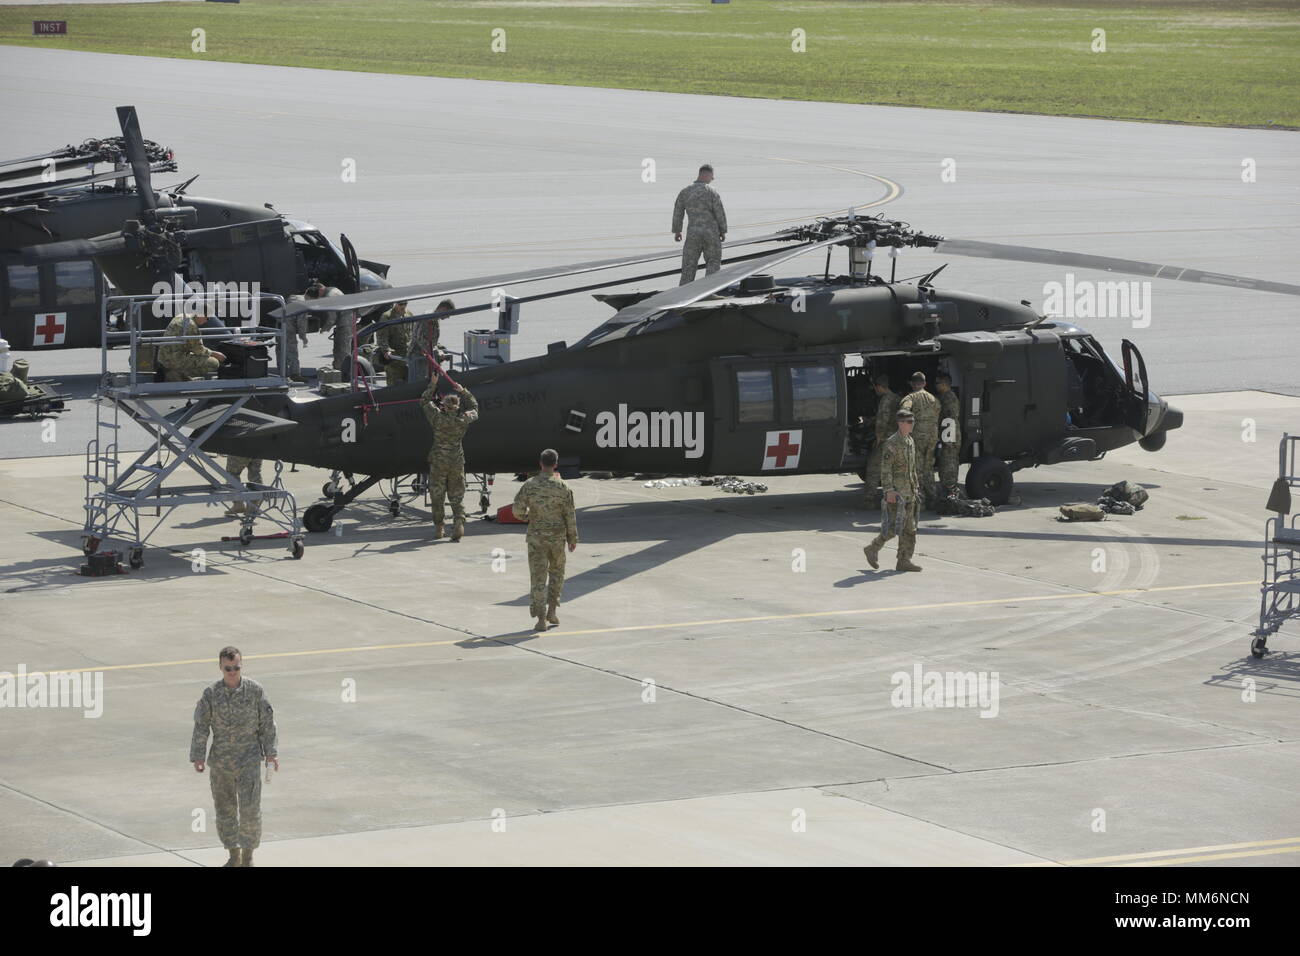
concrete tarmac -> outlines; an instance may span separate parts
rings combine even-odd
[[[1294,628],[1284,629],[1263,662],[1246,653],[1257,610],[1264,509],[1281,431],[1298,432],[1294,299],[1174,283],[1154,283],[1150,325],[1123,318],[1078,319],[1114,353],[1125,336],[1143,348],[1154,387],[1188,415],[1157,455],[1131,447],[1097,462],[1020,473],[1021,504],[990,518],[923,521],[916,575],[868,570],[860,549],[877,527],[854,475],[778,477],[767,494],[741,498],[703,487],[652,489],[632,480],[574,481],[583,543],[571,559],[561,627],[537,636],[527,629],[527,571],[520,529],[476,520],[463,543],[431,542],[427,510],[409,506],[395,519],[375,495],[350,508],[294,562],[281,542],[221,543],[237,526],[217,511],[177,512],[154,536],[143,570],[109,580],[77,578],[88,408],[77,403],[46,443],[39,423],[0,424],[0,669],[102,671],[104,713],[15,707],[0,724],[0,854],[128,866],[220,863],[207,784],[185,761],[194,701],[217,676],[216,649],[234,642],[276,706],[284,770],[265,792],[262,864],[755,863],[1274,865],[1296,862],[1295,794],[1300,787]],[[135,103],[147,137],[174,147],[196,193],[263,202],[354,239],[362,256],[392,263],[396,282],[478,275],[667,246],[671,200],[702,160],[715,163],[735,238],[855,205],[940,234],[1131,257],[1294,282],[1300,173],[1295,134],[431,79],[9,48],[0,64],[0,105],[15,156],[114,130],[113,106]],[[1049,267],[954,259],[945,276],[953,287],[1042,303],[1044,283],[1066,278]],[[605,317],[607,306],[576,298],[526,307],[516,357],[579,337]],[[998,697],[964,707],[921,707],[898,696],[915,672],[997,676]],[[1141,514],[1082,526],[1058,523],[1056,508],[1126,477],[1152,489]],[[97,352],[31,354],[35,371],[93,391]],[[324,473],[307,468],[284,476],[303,507],[317,499]],[[899,275],[928,271],[945,260],[917,251]],[[499,475],[493,507],[513,497],[514,481]],[[1257,181],[1241,182],[1242,159],[1255,160]],[[357,182],[340,180],[344,160],[357,160]],[[481,319],[446,324],[449,341]],[[942,181],[944,159],[956,160],[957,181]]]
[[[1130,447],[1097,462],[1020,472],[1021,503],[987,519],[924,519],[914,575],[866,568],[861,549],[877,526],[854,475],[775,477],[767,494],[734,497],[708,487],[647,488],[636,480],[574,480],[582,544],[571,557],[560,628],[530,632],[521,529],[474,520],[464,542],[432,541],[427,510],[410,506],[394,519],[377,496],[360,499],[295,562],[282,542],[220,543],[238,528],[216,511],[177,512],[153,538],[143,570],[118,578],[77,578],[83,483],[75,456],[0,461],[0,580],[5,608],[4,666],[103,673],[103,716],[86,718],[79,709],[11,709],[0,724],[0,854],[112,865],[219,864],[207,784],[185,761],[194,701],[217,674],[215,650],[234,642],[275,705],[283,769],[264,793],[263,865],[578,864],[981,864],[1286,865],[1300,852],[1294,813],[1300,778],[1295,627],[1284,627],[1264,661],[1247,654],[1257,611],[1263,524],[1280,431],[1296,428],[1300,398],[1243,392],[1177,397],[1188,421],[1156,455]],[[1151,501],[1139,515],[1090,524],[1060,523],[1056,508],[1126,477],[1150,488]],[[916,671],[996,679],[997,697],[949,697],[950,707],[899,696]],[[321,473],[310,469],[284,476],[303,506],[316,498]],[[514,480],[500,476],[493,507],[513,496]],[[1245,418],[1254,419],[1259,441],[1242,441]]]

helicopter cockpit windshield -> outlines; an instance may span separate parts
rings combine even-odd
[[[1080,428],[1113,426],[1125,423],[1128,411],[1127,390],[1122,372],[1100,345],[1091,335],[1081,333],[1061,337],[1067,368],[1067,409],[1072,425]]]
[[[317,278],[327,285],[343,287],[351,283],[343,252],[320,232],[303,223],[304,229],[294,228],[291,234],[296,254],[301,257],[301,262],[307,278]]]

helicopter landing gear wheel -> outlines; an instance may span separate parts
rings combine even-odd
[[[1151,452],[1159,451],[1166,443],[1168,435],[1167,430],[1163,430],[1139,439],[1138,445],[1145,450]]]
[[[327,481],[322,487],[322,497],[329,498],[333,498],[337,490],[337,487],[335,483],[331,481]]]
[[[128,562],[131,569],[138,569],[143,567],[143,547],[134,547],[129,550]]]
[[[400,499],[394,498],[390,499],[388,508],[390,516],[394,517],[398,517],[400,513]]]
[[[315,504],[308,508],[303,516],[303,525],[309,532],[320,533],[328,531],[332,524],[334,512],[332,506],[321,504]]]
[[[296,537],[292,540],[291,549],[292,558],[297,560],[302,558],[305,550],[305,546],[302,537]]]
[[[968,497],[976,500],[986,497],[992,505],[1004,505],[1009,500],[1014,481],[1010,468],[1003,460],[990,456],[982,456],[974,461],[969,468],[966,480],[966,488]]]
[[[1250,649],[1252,657],[1257,659],[1261,659],[1267,654],[1266,637],[1255,637],[1252,641]]]

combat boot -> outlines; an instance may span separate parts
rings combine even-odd
[[[226,511],[226,515],[232,517],[242,516],[246,509],[245,503],[241,501],[232,501],[229,505]]]
[[[228,848],[229,860],[222,867],[238,867],[242,865],[241,858],[241,849],[237,848]]]
[[[896,566],[896,570],[901,571],[913,571],[917,572],[922,571],[922,567],[914,563],[908,558],[900,557],[897,562]]]
[[[557,609],[558,605],[554,603],[550,603],[548,606],[546,617],[547,622],[552,625],[558,626],[560,622],[557,615]]]
[[[464,534],[464,519],[459,517],[454,520],[450,541],[454,542],[459,542]]]
[[[444,524],[440,523],[435,524],[433,539],[436,540],[440,539],[444,537]]]
[[[867,545],[863,550],[868,562],[873,569],[879,569],[878,554],[879,556],[879,548],[874,545]]]
[[[240,865],[244,867],[253,867],[253,848],[245,848],[242,852],[242,861]]]
[[[543,617],[539,615],[536,621],[533,629],[536,631],[543,632],[547,630],[548,626],[546,621]]]

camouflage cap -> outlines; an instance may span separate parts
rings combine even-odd
[[[896,414],[896,422],[915,422],[915,417],[911,411],[904,409],[900,409]]]

